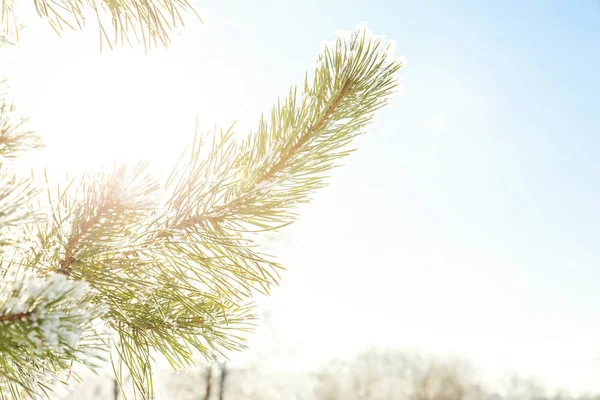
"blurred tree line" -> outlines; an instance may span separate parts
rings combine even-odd
[[[281,371],[271,371],[261,366],[261,357],[257,357],[244,366],[235,366],[221,362],[201,366],[179,373],[165,370],[157,384],[157,391],[170,400],[600,400],[600,394],[572,396],[565,392],[549,393],[535,380],[514,375],[504,381],[492,391],[478,376],[475,369],[466,362],[459,359],[443,360],[390,349],[384,350],[371,348],[358,353],[352,360],[331,360],[314,373],[292,373]],[[94,382],[90,381],[70,394],[67,399],[89,398],[119,400],[117,392],[111,393],[110,380],[99,377]]]

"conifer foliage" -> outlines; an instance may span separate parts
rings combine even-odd
[[[116,165],[113,171],[84,177],[44,196],[31,179],[20,178],[11,172],[15,156],[38,145],[37,137],[26,130],[5,97],[0,108],[0,249],[2,253],[2,280],[0,288],[0,389],[5,398],[41,398],[51,395],[57,384],[72,384],[74,364],[82,364],[92,368],[110,357],[118,381],[130,376],[136,398],[153,399],[152,365],[157,354],[167,359],[176,370],[193,364],[195,351],[209,358],[244,348],[244,333],[252,329],[253,317],[252,296],[257,293],[267,293],[279,281],[282,269],[272,256],[261,253],[254,241],[257,232],[278,229],[296,220],[296,205],[309,201],[311,193],[327,184],[327,173],[353,150],[348,145],[372,122],[375,111],[385,105],[398,87],[397,72],[402,66],[382,40],[361,27],[324,46],[314,69],[300,87],[292,86],[288,96],[278,101],[269,114],[262,117],[255,132],[237,141],[232,128],[196,134],[166,182],[158,182],[147,171],[147,165]],[[112,13],[116,26],[127,23],[127,11]],[[153,20],[139,26],[158,31],[162,19]],[[37,2],[42,14],[53,12],[49,2]],[[53,23],[63,20],[55,13]]]
[[[192,13],[198,20],[202,21],[200,16],[187,0],[33,0],[33,5],[38,16],[45,20],[59,36],[65,30],[83,30],[91,22],[95,24],[99,32],[100,46],[107,45],[111,48],[116,45],[141,43],[146,50],[160,46],[167,47],[170,43],[173,32],[177,29],[185,25],[184,16]],[[23,1],[18,4],[13,0],[1,0],[0,5],[0,42],[13,42],[18,39],[21,26],[19,15],[24,14],[27,9],[23,9]]]

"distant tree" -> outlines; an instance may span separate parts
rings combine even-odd
[[[254,363],[243,368],[233,367],[227,372],[226,391],[220,391],[224,386],[218,383],[223,378],[222,371],[215,376],[216,368],[213,373],[211,400],[276,400],[280,399],[313,400],[513,400],[600,400],[600,395],[587,395],[575,396],[559,391],[551,395],[545,395],[542,387],[534,381],[514,375],[505,381],[499,392],[489,392],[480,382],[470,365],[458,359],[446,361],[397,351],[371,348],[361,352],[349,361],[334,359],[322,366],[317,374],[306,373],[292,382],[284,371],[274,372],[267,371],[264,364]],[[178,375],[171,383],[170,390],[165,392],[171,400],[205,400],[204,380],[206,373],[204,368]]]
[[[472,378],[470,368],[461,362],[456,361],[448,363],[432,362],[421,372],[417,374],[417,378],[414,382],[412,400],[484,400],[488,396],[478,383]]]
[[[546,398],[545,392],[542,386],[534,380],[529,378],[524,378],[517,375],[511,375],[503,382],[503,396],[505,400],[540,400]]]
[[[381,350],[371,349],[360,353],[350,362],[335,360],[323,368],[317,376],[317,384],[315,394],[316,400],[484,400],[487,394],[477,383],[466,364],[460,362],[446,363],[434,360],[427,360],[421,357],[392,350]]]
[[[408,400],[411,393],[413,376],[415,369],[415,359],[401,352],[390,350],[383,350],[372,348],[361,352],[351,361],[334,360],[322,367],[317,376],[317,381],[315,391],[316,400],[360,400],[367,399],[371,400],[398,399]]]
[[[212,373],[213,371],[213,365],[208,365],[206,369],[205,388],[203,400],[210,400],[212,392],[213,384],[212,385],[213,377]]]
[[[227,363],[228,362],[224,361],[220,363],[219,364],[219,368],[220,372],[219,377],[219,400],[225,400],[225,394],[227,378],[228,374]]]

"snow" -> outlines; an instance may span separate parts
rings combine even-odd
[[[116,201],[127,208],[138,209],[159,209],[162,205],[162,200],[160,194],[157,192],[152,193],[142,196],[137,196],[130,190],[126,188],[121,180],[117,180],[111,189],[110,196],[110,200]]]
[[[35,351],[41,353],[50,350],[60,354],[68,348],[75,348],[97,314],[105,312],[104,307],[84,303],[83,301],[88,292],[88,285],[85,281],[72,280],[61,274],[56,274],[46,279],[38,277],[30,273],[24,273],[20,276],[12,279],[4,279],[1,284],[0,293],[0,314],[5,315],[24,313],[30,313],[25,321],[29,323],[30,330],[26,335],[27,345],[32,346]]]
[[[275,188],[276,184],[276,182],[272,180],[266,180],[261,182],[256,185],[255,190],[259,192],[260,194],[265,195]]]

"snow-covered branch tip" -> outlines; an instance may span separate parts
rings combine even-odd
[[[262,118],[257,131],[240,143],[235,142],[230,131],[214,134],[213,147],[204,161],[198,162],[199,146],[192,146],[193,161],[172,179],[173,194],[170,205],[178,217],[171,222],[169,229],[192,231],[206,224],[234,227],[251,226],[261,230],[277,229],[296,219],[291,211],[297,203],[309,201],[310,193],[326,184],[327,173],[338,164],[341,159],[353,151],[346,147],[373,121],[374,113],[388,102],[399,86],[398,71],[404,64],[394,56],[391,43],[384,47],[382,37],[375,37],[362,25],[354,32],[339,36],[335,41],[325,44],[317,62],[311,85],[307,76],[301,93],[293,86],[288,97],[273,107],[270,118]],[[211,181],[219,182],[214,185],[206,185]]]
[[[55,385],[53,381],[64,373],[67,366],[75,362],[92,365],[94,358],[98,360],[106,349],[102,339],[92,328],[92,321],[105,315],[106,308],[88,301],[89,294],[88,285],[81,281],[74,281],[58,274],[46,279],[27,274],[7,278],[0,282],[0,352],[4,355],[0,360],[0,370],[8,388],[18,387],[33,395],[39,392],[39,385]]]

